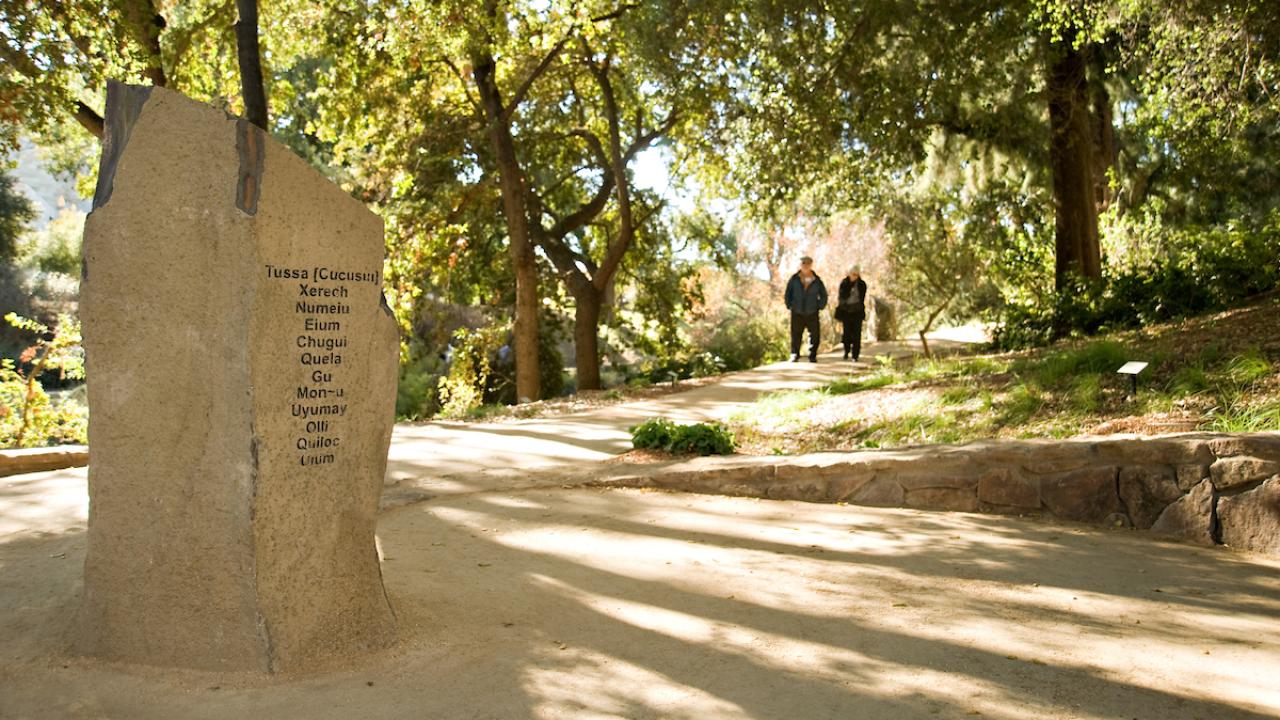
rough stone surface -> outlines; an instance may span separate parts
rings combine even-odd
[[[1220,458],[1210,466],[1210,471],[1215,487],[1220,491],[1249,485],[1265,479],[1280,472],[1280,461],[1246,456]]]
[[[1168,506],[1157,519],[1150,528],[1152,532],[1207,546],[1214,544],[1214,490],[1211,480],[1205,479],[1193,488],[1190,492]]]
[[[905,495],[903,488],[896,482],[885,478],[877,477],[856,491],[850,501],[856,504],[875,506],[883,506],[892,507],[904,505]]]
[[[1041,507],[1039,484],[1014,474],[1009,469],[998,469],[986,473],[979,479],[977,489],[977,499],[982,503],[1000,508],[1034,510]]]
[[[906,491],[904,501],[907,507],[923,509],[972,512],[979,510],[978,501],[975,492],[970,489],[939,487],[926,487]]]
[[[928,468],[912,468],[900,474],[894,479],[907,491],[934,488],[941,488],[967,491],[971,495],[975,494],[978,481],[977,477],[952,468],[940,468],[935,471]],[[929,472],[921,473],[921,469],[929,469]]]
[[[383,587],[373,536],[393,420],[397,364],[397,330],[380,294],[384,235],[380,219],[254,126],[170,91],[111,85],[108,102],[108,133],[94,209],[86,222],[81,311],[90,383],[92,461],[89,471],[90,511],[83,600],[76,643],[79,652],[125,661],[229,670],[290,670],[393,641],[396,624]]]
[[[1280,554],[1280,474],[1267,480],[1254,489],[1236,495],[1219,498],[1217,512],[1222,542],[1231,547],[1259,552]]]
[[[831,502],[847,502],[859,490],[873,479],[874,475],[869,472],[859,472],[846,470],[844,474],[831,480],[828,485],[827,500]]]
[[[1097,467],[1040,478],[1040,495],[1046,509],[1054,515],[1060,518],[1090,522],[1100,522],[1113,513],[1120,511],[1120,503],[1116,488],[1116,469],[1111,467]]]
[[[1188,492],[1202,481],[1210,477],[1210,465],[1206,463],[1202,464],[1187,464],[1178,466],[1176,470],[1176,482],[1180,490],[1184,493]]]
[[[1155,437],[1126,436],[1099,442],[1099,459],[1102,463],[1117,465],[1177,465],[1212,462],[1214,457],[1204,442],[1195,438],[1171,437]]]
[[[1280,434],[1268,434],[1252,433],[1248,434],[1227,435],[1209,439],[1206,444],[1210,454],[1220,458],[1243,455],[1251,455],[1259,457],[1275,457],[1280,456]]]
[[[1121,468],[1119,476],[1119,494],[1134,526],[1141,529],[1149,528],[1169,504],[1181,497],[1183,492],[1178,486],[1174,470],[1169,467],[1133,466]]]

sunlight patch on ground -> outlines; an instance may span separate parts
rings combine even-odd
[[[65,531],[69,527],[83,524],[88,519],[85,486],[85,468],[77,468],[53,472],[19,475],[0,478],[0,536],[22,532],[44,533]]]

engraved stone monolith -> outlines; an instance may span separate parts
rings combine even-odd
[[[84,594],[75,644],[81,652],[124,661],[215,669],[298,670],[346,653],[387,645],[395,638],[395,619],[384,591],[373,535],[393,421],[398,337],[381,291],[384,238],[382,220],[259,129],[238,118],[170,91],[112,83],[108,91],[106,134],[94,206],[85,226],[81,312],[89,382],[90,508]]]

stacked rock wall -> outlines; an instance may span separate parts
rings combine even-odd
[[[782,458],[705,458],[605,481],[614,485],[654,487],[767,498],[954,511],[1044,515],[1069,520],[1140,528],[1206,545],[1220,543],[1248,550],[1280,554],[1280,432],[1231,435],[1201,433],[1153,438],[1126,436],[1056,441],[987,441],[955,446],[933,446],[892,451],[822,454]]]

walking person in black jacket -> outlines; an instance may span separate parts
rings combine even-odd
[[[841,282],[838,289],[838,301],[834,317],[843,324],[842,342],[844,350],[844,359],[858,361],[859,357],[863,322],[866,316],[865,305],[867,286],[860,276],[860,268],[855,265],[849,269],[847,276]]]
[[[801,269],[793,275],[787,284],[784,296],[785,305],[791,312],[790,330],[792,362],[799,361],[801,342],[804,332],[808,331],[810,340],[808,357],[810,362],[816,363],[820,337],[820,313],[827,305],[827,292],[822,280],[813,272],[813,258],[806,256],[801,258]]]

